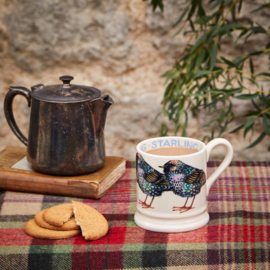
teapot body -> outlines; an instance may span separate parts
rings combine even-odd
[[[101,168],[104,162],[105,157],[104,132],[97,134],[94,119],[94,112],[88,102],[66,103],[55,103],[47,102],[32,98],[28,143],[27,146],[27,158],[34,170],[45,174],[62,175],[77,175],[89,173],[97,170]]]

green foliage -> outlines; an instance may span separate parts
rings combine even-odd
[[[241,10],[243,0],[208,0],[208,2],[200,0],[190,0],[183,8],[175,25],[174,25],[178,34],[188,27],[182,25],[189,25],[190,29],[182,34],[190,37],[183,51],[176,61],[173,67],[162,75],[165,79],[166,88],[163,99],[163,114],[174,123],[175,134],[181,133],[182,136],[186,136],[186,130],[188,123],[188,109],[197,116],[203,108],[212,118],[209,124],[209,134],[203,138],[209,140],[217,135],[219,136],[240,118],[243,123],[230,132],[242,130],[244,137],[254,132],[255,125],[261,125],[263,130],[259,137],[247,147],[253,147],[262,141],[266,136],[270,136],[269,126],[270,122],[270,90],[265,91],[263,87],[265,83],[270,81],[270,72],[256,73],[253,61],[255,57],[270,53],[270,43],[262,45],[261,49],[232,59],[225,58],[221,52],[222,41],[226,38],[231,40],[233,45],[239,44],[240,40],[245,44],[251,36],[259,34],[269,35],[269,30],[253,21],[247,14],[244,21],[237,18]],[[244,115],[236,115],[234,99],[250,102],[252,109]],[[157,7],[163,9],[163,0],[151,0],[153,10]],[[167,135],[168,129],[165,120],[161,128],[161,135]],[[270,4],[263,4],[251,13],[270,8]]]
[[[153,7],[153,11],[155,11],[158,6],[163,12],[163,6],[164,8],[163,1],[164,0],[151,0],[151,4]],[[147,0],[142,0],[145,1],[149,1]]]

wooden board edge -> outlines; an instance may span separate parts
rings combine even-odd
[[[99,187],[99,191],[98,198],[100,198],[107,193],[108,190],[124,175],[126,171],[126,161],[127,160],[123,159],[120,165],[112,172],[110,176],[113,179],[108,182],[107,181],[107,185],[105,185],[106,181],[103,181]]]
[[[29,178],[28,180],[26,174],[23,178],[20,174],[20,178],[17,178],[10,174],[4,172],[0,172],[0,189],[9,190],[14,191],[21,192],[41,194],[47,194],[65,196],[83,197],[93,198],[97,198],[99,191],[99,186],[95,183],[84,183],[78,182],[77,186],[72,185],[68,185],[68,181],[59,181],[52,183],[48,183],[47,179],[43,178],[35,179],[35,181],[29,182]]]

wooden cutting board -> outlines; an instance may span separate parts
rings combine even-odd
[[[96,172],[90,174],[78,176],[55,176],[42,174],[31,170],[27,162],[24,158],[26,155],[26,148],[13,147],[9,146],[0,153],[0,189],[47,194],[49,194],[87,198],[94,198],[96,199],[102,197],[108,190],[124,173],[126,168],[125,165],[126,162],[124,157],[106,156],[103,168]],[[25,167],[22,165],[17,166],[18,161],[20,164],[27,163]],[[11,167],[16,164],[16,168]]]

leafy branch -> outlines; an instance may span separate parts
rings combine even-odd
[[[247,147],[253,147],[262,141],[265,136],[270,136],[270,90],[264,90],[265,84],[270,81],[270,71],[256,73],[253,60],[257,56],[269,55],[270,49],[270,42],[266,44],[259,50],[230,59],[222,55],[222,43],[225,38],[231,40],[235,46],[241,42],[245,45],[249,38],[260,33],[269,37],[270,31],[254,21],[249,17],[245,17],[245,25],[237,17],[242,7],[243,0],[210,0],[206,3],[201,0],[192,0],[187,2],[174,26],[177,30],[176,34],[183,32],[184,36],[189,37],[188,41],[171,69],[163,74],[166,87],[163,98],[163,115],[174,123],[174,133],[186,136],[188,121],[188,113],[189,109],[197,116],[203,108],[211,117],[209,133],[204,139],[212,139],[217,131],[219,136],[239,119],[244,119],[242,124],[233,129],[232,133],[242,130],[244,138],[249,134],[253,135],[256,125],[261,125],[263,130],[258,138]],[[242,100],[250,103],[252,109],[243,115],[236,115],[235,110],[236,105],[235,100]],[[163,10],[163,0],[150,0],[154,10],[158,7]],[[167,135],[168,127],[165,121],[161,125],[160,136]],[[270,2],[255,9],[251,13],[270,8]],[[186,30],[188,23],[190,30]]]

